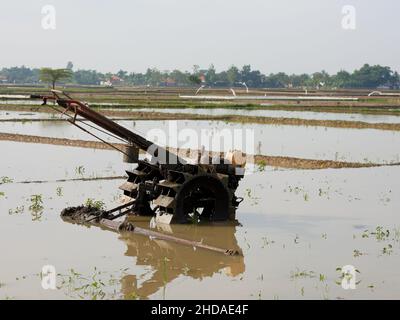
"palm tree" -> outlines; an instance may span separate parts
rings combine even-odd
[[[55,89],[55,85],[57,81],[70,79],[72,76],[72,71],[69,69],[60,69],[42,68],[40,71],[40,80],[44,82],[49,82],[52,84],[52,88]]]

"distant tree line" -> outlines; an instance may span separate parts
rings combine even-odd
[[[385,66],[364,64],[360,69],[355,70],[351,73],[343,70],[331,75],[324,71],[307,74],[287,74],[283,72],[273,73],[266,75],[257,70],[252,70],[250,65],[245,65],[240,69],[232,65],[228,70],[217,72],[213,65],[206,69],[202,69],[196,64],[191,72],[175,70],[171,71],[161,71],[155,68],[149,69],[144,73],[129,72],[121,70],[114,74],[110,73],[101,73],[94,70],[79,70],[73,71],[73,65],[70,61],[64,70],[70,70],[70,77],[64,79],[64,83],[84,85],[98,85],[102,84],[115,85],[120,84],[138,86],[190,86],[203,84],[207,86],[215,87],[242,86],[246,85],[253,88],[372,88],[400,88],[400,78],[398,73]],[[31,69],[21,65],[21,67],[3,68],[0,72],[0,82],[5,82],[19,84],[35,84],[46,82],[39,69]]]

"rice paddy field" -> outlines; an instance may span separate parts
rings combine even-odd
[[[0,299],[312,299],[398,299],[400,254],[400,128],[400,97],[390,96],[368,97],[368,92],[310,92],[315,95],[352,96],[359,98],[359,102],[310,102],[274,101],[216,102],[181,99],[179,95],[193,95],[196,89],[124,88],[117,89],[71,88],[71,94],[88,102],[121,125],[152,140],[158,140],[157,132],[166,132],[164,144],[168,147],[194,149],[201,147],[196,141],[181,141],[172,138],[175,132],[195,132],[197,136],[218,137],[222,130],[229,132],[249,130],[252,138],[246,145],[246,153],[256,156],[254,161],[247,164],[247,174],[240,182],[237,195],[244,198],[238,209],[235,222],[211,224],[190,224],[152,225],[148,217],[131,217],[137,226],[218,247],[238,250],[243,254],[231,256],[127,232],[118,233],[96,227],[67,223],[59,217],[64,208],[85,203],[90,199],[101,202],[108,208],[120,205],[123,199],[119,186],[126,180],[125,171],[135,165],[123,163],[121,153],[108,149],[67,144],[68,140],[94,142],[93,138],[65,121],[52,109],[31,101],[12,99],[0,99],[0,250],[2,254],[0,276]],[[42,288],[42,268],[47,265],[55,266],[58,284],[54,290]],[[44,92],[42,88],[12,88],[0,87],[0,94],[23,95]],[[343,267],[354,266],[354,289],[346,290],[342,285],[344,276]],[[256,161],[259,156],[285,159],[285,163]],[[298,166],[299,161],[327,162],[325,166]],[[210,151],[228,151],[228,145],[209,145]],[[271,95],[298,95],[300,92],[267,92]],[[227,91],[220,90],[213,92],[205,90],[202,94],[226,95]],[[251,95],[265,95],[262,91],[253,91]],[[111,144],[119,141],[103,137]],[[273,119],[264,124],[262,118]]]

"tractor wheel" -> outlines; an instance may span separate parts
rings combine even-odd
[[[224,221],[229,219],[230,198],[228,189],[225,186],[216,176],[206,174],[204,175],[195,176],[183,184],[176,195],[175,200],[174,220],[181,223],[186,223],[195,220]]]

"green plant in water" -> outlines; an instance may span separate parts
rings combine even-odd
[[[70,269],[70,273],[66,275],[59,275],[61,278],[61,284],[59,289],[64,288],[67,290],[67,295],[73,297],[75,293],[81,299],[89,298],[93,300],[104,299],[106,294],[103,290],[105,284],[99,277],[101,273],[94,267],[94,272],[92,276],[88,277],[89,278],[84,277],[73,269]]]
[[[6,176],[4,176],[0,178],[0,185],[3,184],[12,183],[13,181],[14,180]]]
[[[261,172],[265,171],[267,164],[265,160],[261,160],[257,162],[257,169],[260,173]]]
[[[58,187],[57,186],[56,191],[57,196],[61,197],[63,195],[63,191],[62,187]]]
[[[382,249],[382,253],[388,255],[390,255],[393,251],[393,246],[390,244],[387,245],[387,246]]]
[[[354,250],[353,251],[353,256],[355,257],[359,257],[365,254],[360,251],[356,249]]]
[[[293,280],[293,279],[304,278],[315,278],[315,272],[313,271],[307,271],[305,270],[301,271],[297,268],[295,272],[291,272],[290,278]]]
[[[377,241],[383,241],[388,240],[388,239],[390,235],[390,232],[387,228],[386,230],[381,226],[377,226],[375,230],[370,232],[369,230],[365,230],[362,235],[362,238],[369,238],[370,236],[374,236]]]
[[[22,204],[22,206],[17,207],[14,209],[9,209],[9,215],[18,214],[22,213],[22,211],[23,213],[25,208]]]
[[[39,195],[31,195],[30,201],[31,205],[29,206],[29,210],[36,214],[40,213],[44,208],[43,205],[42,195],[38,194]]]
[[[44,208],[43,205],[42,195],[31,195],[30,201],[31,205],[29,207],[30,212],[31,210],[32,215],[32,219],[33,221],[37,221],[41,219],[42,213]]]
[[[99,210],[103,210],[105,208],[105,204],[104,202],[99,200],[95,200],[91,198],[88,198],[85,203],[85,206]]]

